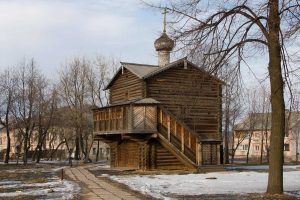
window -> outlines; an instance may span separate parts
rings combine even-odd
[[[284,144],[284,151],[290,151],[290,147],[289,144]]]
[[[129,91],[125,92],[125,100],[129,100],[129,92],[127,92]]]
[[[106,154],[108,155],[110,152],[110,148],[106,148]]]
[[[96,148],[93,148],[93,155],[96,155]]]
[[[2,145],[2,138],[0,138],[0,145]]]
[[[242,149],[244,150],[248,150],[248,145],[242,145]]]
[[[255,148],[256,151],[259,151],[260,148],[259,145],[256,145]]]

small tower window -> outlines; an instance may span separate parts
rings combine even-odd
[[[129,100],[129,92],[127,92],[129,91],[125,92],[125,100]]]
[[[290,151],[290,147],[289,144],[284,144],[284,151]]]

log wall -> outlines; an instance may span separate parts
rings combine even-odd
[[[137,99],[140,99],[144,97],[144,92],[145,88],[144,81],[140,79],[135,75],[126,69],[124,67],[123,74],[121,71],[120,73],[110,88],[110,104],[115,104]]]
[[[183,69],[183,66],[178,66],[165,71],[151,78],[147,79],[147,96],[155,99],[161,102],[164,107],[170,112],[176,116],[188,126],[188,127],[202,136],[206,139],[220,139],[221,110],[220,103],[220,97],[221,91],[220,83],[211,78],[204,72],[202,72],[192,66],[188,66],[187,69]]]

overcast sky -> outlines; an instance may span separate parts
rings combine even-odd
[[[0,0],[0,70],[8,66],[12,66],[17,65],[26,59],[28,60],[34,57],[36,61],[45,74],[50,77],[57,73],[64,64],[75,56],[81,56],[94,57],[98,55],[113,57],[121,61],[153,64],[157,63],[156,53],[153,44],[161,33],[162,27],[162,14],[157,10],[150,9],[142,4],[140,0]],[[255,58],[251,65],[254,66],[253,71],[259,71],[256,76],[260,78],[265,77],[266,69],[266,59],[262,58],[260,59]],[[249,69],[246,66],[243,70],[244,75],[247,79],[256,81]]]
[[[160,12],[148,9],[137,0],[0,0],[0,68],[15,65],[26,59],[34,58],[43,70],[48,73],[58,71],[61,65],[75,56],[87,56],[91,57],[100,54],[106,56],[111,56],[124,61],[146,63],[156,63],[156,53],[154,49],[153,42],[160,35],[162,24],[162,16]]]

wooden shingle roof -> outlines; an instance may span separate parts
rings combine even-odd
[[[186,57],[183,58],[178,60],[170,63],[164,67],[160,67],[157,65],[152,65],[142,64],[132,63],[120,62],[121,66],[113,77],[104,89],[105,90],[109,88],[117,77],[122,71],[124,68],[128,70],[139,78],[142,79],[146,79],[156,75],[169,69],[178,66],[178,64],[181,64],[185,62],[189,65],[194,67],[206,74],[218,82],[222,84],[226,84],[223,81],[212,75],[208,73],[208,72],[189,61],[188,61]]]

